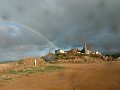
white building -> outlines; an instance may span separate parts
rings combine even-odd
[[[101,55],[101,53],[97,51],[92,54],[97,54]]]
[[[55,54],[65,53],[65,51],[60,49],[56,50],[55,49]]]

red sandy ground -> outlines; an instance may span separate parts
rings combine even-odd
[[[41,73],[31,74],[27,76],[28,75],[22,75],[14,76],[12,81],[8,82],[3,85],[0,86],[0,90],[120,90],[120,62],[108,62],[106,63],[102,63],[84,64],[60,64],[60,66],[62,66],[66,67],[66,69],[62,71],[51,72]]]

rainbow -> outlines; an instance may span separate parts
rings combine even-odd
[[[57,46],[44,36],[39,32],[36,30],[25,25],[14,22],[8,21],[0,21],[0,26],[2,26],[7,25],[5,26],[10,25],[12,25],[16,27],[16,28],[23,27],[32,32],[39,36],[39,37],[44,39],[46,41],[56,49],[57,49]]]

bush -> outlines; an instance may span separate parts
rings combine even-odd
[[[27,69],[15,70],[10,70],[9,73],[12,74],[29,74],[41,72],[45,72],[54,71],[63,70],[64,68],[65,67],[55,66],[39,66],[41,67],[36,67]]]

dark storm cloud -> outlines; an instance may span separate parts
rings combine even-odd
[[[89,46],[93,49],[98,49],[102,51],[116,51],[114,52],[120,51],[120,39],[119,41],[120,35],[120,4],[120,0],[0,0],[0,19],[1,23],[4,20],[10,22],[17,22],[15,23],[26,25],[34,29],[56,44],[56,46],[60,47],[61,48],[67,46],[77,47],[81,47],[83,42],[87,41]],[[2,52],[9,52],[13,51],[13,57],[15,52],[19,54],[15,54],[17,56],[27,54],[25,53],[37,52],[47,46],[47,41],[42,38],[41,38],[34,33],[21,26],[21,27],[18,28],[13,26],[6,26],[4,27],[0,26],[0,48],[1,52],[0,53],[3,54]]]

